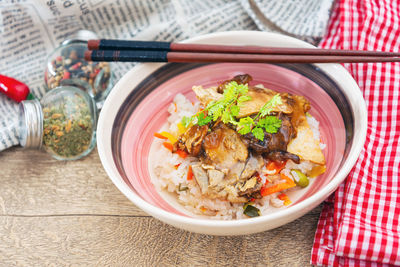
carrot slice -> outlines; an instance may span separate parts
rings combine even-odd
[[[183,150],[178,149],[176,152],[181,158],[185,159],[188,155],[188,153]]]
[[[295,182],[289,177],[286,175],[282,173],[280,174],[281,178],[285,179],[287,184],[293,185],[293,187],[296,186]]]
[[[154,132],[154,137],[155,137],[162,139],[166,139],[164,140],[169,139],[167,137],[162,135],[162,134],[156,132],[155,134]]]
[[[274,193],[282,191],[289,188],[293,187],[295,187],[287,183],[282,183],[269,187],[265,187],[261,188],[260,192],[262,196],[266,196]]]
[[[191,165],[189,165],[187,176],[187,180],[192,180],[194,175],[193,174]]]
[[[266,169],[270,172],[274,174],[279,173],[285,166],[286,162],[280,163],[282,162],[271,161],[266,165]]]
[[[295,187],[296,185],[291,178],[281,173],[281,177],[286,180],[286,182],[268,187],[263,186],[260,191],[260,192],[262,196],[266,196],[274,193],[282,191],[289,188]]]
[[[283,201],[284,201],[284,205],[287,206],[291,204],[292,203],[290,199],[285,193],[282,193],[278,195],[278,198]]]
[[[163,142],[163,146],[168,149],[168,150],[172,152],[173,148],[173,145],[171,143],[167,142]]]

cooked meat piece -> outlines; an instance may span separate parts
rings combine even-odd
[[[255,155],[257,156],[250,156],[242,173],[240,177],[241,180],[243,180],[247,179],[253,175],[257,170],[261,169],[264,163],[264,162],[263,158],[259,155]]]
[[[188,129],[183,135],[179,143],[184,143],[185,147],[189,154],[193,156],[197,156],[200,152],[202,147],[202,142],[208,131],[208,126],[206,125],[202,126],[194,125]]]
[[[237,189],[234,186],[230,185],[228,186],[226,186],[224,190],[225,191],[227,192],[227,200],[233,203],[244,203],[248,201],[247,198],[239,196],[238,193]]]
[[[192,167],[193,174],[201,190],[202,194],[206,193],[209,183],[207,174],[205,170],[199,165],[194,165],[190,166]]]
[[[218,123],[211,132],[206,135],[203,142],[203,146],[208,162],[217,166],[221,169],[229,169],[239,161],[245,162],[248,156],[248,151],[247,147],[237,132],[222,123]]]
[[[300,124],[305,120],[306,120],[305,114],[311,107],[309,101],[302,96],[294,95],[292,95],[293,103],[293,112],[291,115],[291,121],[293,126],[297,129]]]
[[[217,92],[222,94],[225,88],[225,85],[233,81],[237,82],[239,84],[247,84],[254,79],[248,74],[240,74],[242,75],[238,75],[233,78],[229,80],[227,80],[223,82],[218,86],[217,91]]]
[[[254,151],[259,154],[266,153],[277,150],[286,151],[288,143],[296,136],[296,132],[294,127],[292,126],[291,121],[289,116],[281,113],[278,118],[282,121],[281,127],[279,128],[278,132],[273,134],[265,132],[264,140],[262,141],[254,137],[253,133],[250,133],[243,136],[248,140],[248,144],[250,148]]]
[[[238,188],[239,190],[238,195],[241,196],[248,195],[260,190],[262,186],[262,185],[259,181],[258,183],[257,177],[252,177],[243,184],[245,185],[239,185]]]
[[[195,93],[197,98],[204,106],[205,107],[206,106],[212,101],[218,100],[223,97],[223,95],[217,92],[216,87],[211,87],[206,89],[201,86],[193,86],[192,89]]]
[[[246,165],[244,161],[240,161],[236,163],[229,169],[225,179],[227,184],[233,184],[237,182],[240,178],[243,171]]]
[[[215,186],[219,185],[223,181],[225,174],[223,172],[216,170],[212,170],[210,169],[206,172],[208,173],[209,181],[210,186]]]
[[[266,88],[250,87],[247,95],[251,97],[251,100],[244,102],[241,107],[239,113],[237,117],[239,118],[249,116],[258,113],[263,106],[275,96],[277,92]],[[282,104],[277,106],[272,109],[273,112],[282,112],[288,114],[293,113],[293,106],[290,97],[292,96],[286,93],[281,94]]]
[[[296,155],[286,151],[272,151],[267,154],[267,157],[269,160],[283,162],[290,159],[291,160],[297,164],[301,163],[300,162],[300,160],[299,156]]]

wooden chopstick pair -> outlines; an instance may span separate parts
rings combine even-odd
[[[89,61],[109,61],[132,62],[236,62],[259,63],[333,63],[378,62],[400,62],[400,53],[392,52],[352,50],[338,50],[306,48],[287,48],[273,47],[251,46],[235,46],[203,44],[178,43],[147,41],[108,40],[103,39],[101,40],[88,40],[88,51],[85,52],[85,59]]]

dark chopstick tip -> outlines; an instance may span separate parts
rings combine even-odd
[[[100,41],[101,40],[88,40],[88,41],[87,45],[89,50],[95,50],[99,49]]]
[[[87,61],[92,61],[92,51],[86,50],[84,54],[84,59]]]

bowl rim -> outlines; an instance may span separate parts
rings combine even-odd
[[[100,113],[97,131],[97,142],[98,152],[102,165],[109,177],[115,185],[128,199],[145,212],[165,222],[173,222],[177,225],[188,225],[206,227],[211,227],[215,229],[233,228],[264,224],[289,217],[293,220],[303,215],[319,204],[338,188],[347,176],[356,162],[366,140],[367,128],[367,108],[360,88],[347,70],[339,64],[314,64],[333,80],[341,86],[352,108],[353,116],[357,115],[360,119],[354,124],[355,133],[358,132],[358,136],[354,139],[346,161],[330,182],[319,191],[295,205],[264,216],[239,220],[216,220],[188,217],[168,212],[147,202],[131,190],[120,175],[114,163],[111,151],[111,133],[114,120],[125,98],[131,91],[132,85],[131,76],[145,77],[167,63],[143,63],[135,66],[122,77],[113,88],[108,96]],[[315,46],[295,38],[276,33],[256,31],[229,31],[202,35],[188,39],[182,42],[204,43],[213,38],[220,38],[240,36],[241,41],[248,38],[265,37],[277,39],[289,46],[309,48],[315,48]],[[138,79],[137,85],[143,79]],[[198,232],[208,232],[203,229]],[[125,86],[128,82],[130,86]]]

